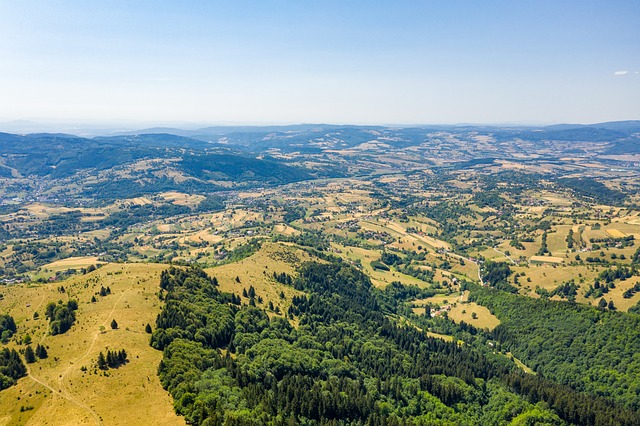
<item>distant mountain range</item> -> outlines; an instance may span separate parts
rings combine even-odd
[[[230,145],[261,151],[272,148],[287,149],[303,149],[318,145],[318,139],[328,135],[342,139],[341,147],[351,147],[371,139],[373,133],[380,133],[385,137],[395,138],[400,145],[410,146],[421,143],[428,134],[440,131],[455,132],[477,132],[481,134],[489,134],[500,140],[506,140],[510,138],[518,138],[534,141],[547,140],[593,142],[617,142],[625,147],[622,152],[638,152],[637,142],[640,132],[640,120],[598,123],[586,125],[578,124],[562,124],[546,126],[486,126],[464,125],[439,125],[408,127],[370,126],[355,126],[320,124],[304,124],[288,126],[218,126],[189,130],[174,128],[151,128],[128,132],[120,132],[118,136],[163,133],[186,137],[207,142],[223,142]],[[621,150],[611,147],[617,152]]]
[[[289,126],[255,126],[207,127],[194,130],[171,128],[153,128],[89,138],[59,133],[35,133],[22,135],[0,132],[0,176],[37,175],[63,178],[88,168],[104,170],[146,159],[200,158],[196,161],[180,163],[211,171],[208,175],[229,179],[241,178],[232,169],[225,170],[222,165],[204,164],[202,159],[214,159],[213,155],[226,156],[225,166],[244,170],[250,161],[257,170],[263,170],[263,164],[270,164],[272,178],[282,172],[285,181],[306,179],[310,172],[298,166],[296,173],[284,157],[279,159],[271,158],[272,152],[312,154],[355,148],[368,151],[391,149],[398,150],[427,143],[436,146],[445,133],[448,137],[473,143],[480,136],[486,136],[500,144],[522,139],[534,144],[560,142],[598,143],[605,148],[604,154],[640,154],[640,121],[621,121],[585,125],[566,124],[540,127],[449,126],[414,127],[356,126],[321,124],[304,124]],[[195,176],[193,170],[181,170],[188,176]],[[259,172],[251,177],[261,180]],[[330,175],[336,175],[335,169]]]

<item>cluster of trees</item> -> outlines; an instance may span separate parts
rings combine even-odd
[[[635,237],[632,235],[618,238],[611,237],[603,238],[590,238],[590,242],[593,244],[595,249],[599,249],[601,246],[608,247],[616,247],[620,248],[631,247],[635,245]]]
[[[278,241],[291,242],[304,247],[310,247],[316,250],[323,251],[330,249],[330,242],[325,234],[318,231],[313,231],[307,230],[295,235],[277,235],[273,237],[273,241]]]
[[[540,248],[537,253],[539,255],[544,255],[548,253],[549,253],[548,247],[547,244],[547,232],[544,232],[542,235],[541,240],[541,244]]]
[[[0,350],[0,390],[6,389],[14,384],[20,378],[27,374],[26,366],[24,364],[17,351],[13,349],[4,348]]]
[[[496,291],[485,287],[472,286],[469,299],[485,306],[500,319],[501,323],[492,331],[492,337],[500,343],[503,349],[510,351],[527,365],[547,378],[581,391],[612,398],[619,403],[635,410],[640,409],[640,358],[636,357],[640,350],[640,316],[626,313],[601,310],[587,305],[540,299],[534,299]]]
[[[403,263],[402,258],[396,254],[388,251],[383,251],[380,260],[383,263],[390,266],[395,266],[395,265]]]
[[[600,272],[598,276],[598,280],[602,280],[606,283],[612,283],[617,280],[623,281],[634,276],[638,274],[638,267],[634,265],[630,267],[626,266],[618,266],[617,268],[613,269],[610,268]]]
[[[481,270],[483,282],[490,286],[500,290],[512,293],[517,293],[518,289],[508,282],[508,278],[512,273],[508,263],[504,262],[486,261],[482,264],[482,268]]]
[[[223,210],[225,207],[224,199],[218,195],[209,194],[200,202],[196,208],[196,212],[205,212],[209,213]]]
[[[575,301],[575,297],[577,296],[577,290],[579,289],[579,285],[577,285],[573,279],[568,281],[561,284],[552,291],[550,295],[551,296],[557,295],[570,301]]]
[[[623,293],[623,297],[626,298],[632,298],[635,293],[640,292],[640,282],[636,283],[635,282],[634,286],[628,289]]]
[[[299,206],[290,206],[286,208],[286,212],[283,216],[283,221],[286,223],[290,223],[295,221],[301,219],[305,218],[306,214],[306,208]]]
[[[393,281],[385,287],[382,293],[392,300],[402,302],[418,299],[422,299],[434,296],[436,294],[435,290],[428,288],[421,288],[415,285],[405,285],[398,281]]]
[[[83,188],[83,194],[89,196],[93,197],[106,203],[110,200],[124,199],[152,194],[156,194],[169,191],[177,191],[187,193],[204,193],[221,190],[220,186],[211,183],[193,179],[187,179],[179,181],[167,176],[159,177],[153,174],[151,170],[146,170],[145,172],[129,178],[111,179],[104,180]],[[191,211],[188,207],[181,206],[186,209],[185,213]]]
[[[619,191],[611,189],[602,183],[591,178],[565,178],[557,180],[557,183],[573,190],[576,195],[589,198],[601,204],[617,206],[615,205],[620,205],[624,202],[626,197],[625,194]]]
[[[612,289],[615,288],[614,282],[605,283],[601,284],[597,278],[592,286],[591,284],[584,295],[586,299],[587,298],[592,297],[596,298],[608,293],[610,288]]]
[[[371,267],[374,269],[385,271],[390,271],[390,267],[388,266],[384,263],[378,260],[374,260],[370,262]]]
[[[423,209],[416,209],[414,213],[422,214],[438,223],[441,227],[441,232],[440,237],[451,243],[455,247],[459,243],[453,238],[462,231],[472,229],[468,219],[477,217],[474,211],[460,203],[455,201],[442,201]]]
[[[8,342],[15,333],[16,333],[17,329],[14,319],[10,315],[6,314],[2,314],[0,317],[0,342],[4,344]]]
[[[53,302],[48,303],[45,309],[45,316],[50,320],[50,330],[52,335],[62,334],[71,328],[75,321],[75,312],[78,308],[78,304],[76,300],[70,300],[66,303],[62,303],[60,300],[57,304]]]
[[[219,293],[217,280],[208,276],[204,271],[195,267],[187,269],[171,267],[161,273],[160,288],[167,291],[163,309],[156,319],[156,328],[151,337],[151,345],[157,349],[163,349],[177,338],[192,340],[209,346],[222,347],[229,343],[233,334],[233,323],[234,313],[237,308],[231,302],[231,293]]]
[[[229,303],[230,296],[217,290],[211,279],[196,269],[183,270],[169,269],[162,279],[168,302],[159,317],[151,343],[164,349],[159,374],[161,382],[173,397],[176,410],[191,424],[272,425],[296,424],[325,425],[500,424],[512,421],[516,424],[561,424],[565,421],[581,424],[634,424],[638,413],[614,405],[607,400],[576,392],[571,388],[540,377],[523,373],[505,358],[483,353],[471,347],[432,338],[412,326],[403,326],[388,319],[397,313],[392,303],[384,302],[393,297],[374,288],[364,274],[347,265],[310,263],[302,266],[292,286],[306,294],[294,298],[289,314],[298,317],[299,328],[294,328],[287,319],[277,316],[269,318],[264,311],[248,305],[237,307]],[[395,285],[394,295],[414,292]]]
[[[428,270],[409,265],[398,265],[397,268],[398,271],[406,275],[409,275],[416,278],[428,283],[432,283],[434,279],[435,275],[434,269]]]
[[[227,262],[236,262],[250,256],[260,249],[262,245],[262,240],[257,238],[253,238],[245,243],[239,245],[234,248],[227,256],[225,260]]]
[[[106,354],[101,351],[98,356],[96,363],[97,367],[102,370],[106,370],[110,368],[117,368],[122,365],[128,362],[126,350],[122,349],[118,351],[114,350],[107,350]]]
[[[573,229],[569,229],[566,239],[568,249],[573,249],[574,245],[574,233]]]
[[[25,359],[27,363],[32,363],[36,362],[36,358],[44,359],[48,357],[47,349],[42,345],[38,343],[35,350],[29,345],[25,349],[25,354],[24,352]]]
[[[202,155],[181,155],[182,159],[178,163],[179,167],[190,175],[200,179],[209,180],[227,180],[237,182],[269,184],[285,184],[311,178],[309,172],[305,169],[284,164],[271,158],[257,159],[255,157],[226,154],[211,154]]]
[[[278,273],[274,271],[273,274],[273,278],[278,282],[282,284],[289,285],[291,285],[293,281],[293,277],[285,272],[279,273]]]
[[[504,198],[500,195],[500,191],[491,190],[489,191],[482,191],[478,192],[474,195],[472,199],[475,204],[480,208],[489,207],[498,210],[506,208],[510,208],[510,206]]]

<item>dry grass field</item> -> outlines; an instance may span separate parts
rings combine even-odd
[[[208,274],[217,278],[221,291],[231,292],[241,296],[243,291],[253,285],[257,296],[262,297],[262,303],[256,303],[259,307],[266,308],[270,300],[284,314],[290,305],[292,296],[302,294],[290,286],[281,284],[273,278],[273,272],[280,273],[284,272],[295,277],[297,268],[303,263],[313,259],[308,253],[291,245],[282,243],[265,243],[256,253],[238,262],[206,269]],[[248,303],[250,299],[242,297],[243,303]],[[284,293],[284,298],[280,297],[280,292]]]
[[[86,256],[84,257],[72,257],[57,261],[47,264],[42,267],[43,270],[53,272],[57,272],[66,270],[71,269],[75,269],[79,270],[87,267],[92,265],[96,266],[105,263],[100,261],[99,261],[97,256]]]
[[[360,264],[364,273],[369,276],[374,286],[379,288],[383,288],[393,281],[399,281],[404,284],[411,285],[416,285],[420,287],[424,287],[428,284],[420,280],[411,276],[403,274],[392,269],[388,271],[373,268],[370,262],[379,260],[381,256],[381,252],[377,250],[372,250],[356,247],[347,247],[334,243],[332,246],[339,256],[345,260],[352,263]]]
[[[608,301],[613,301],[617,310],[622,311],[626,311],[631,307],[640,302],[640,293],[636,293],[630,298],[625,299],[622,294],[628,289],[634,287],[634,285],[640,281],[640,277],[636,276],[624,281],[619,282],[614,289],[610,289],[608,293],[602,296]],[[582,300],[586,303],[591,303],[592,305],[597,306],[600,298],[594,298],[596,299]]]
[[[61,283],[34,285],[17,285],[3,289],[5,298],[0,301],[0,310],[13,315],[18,326],[17,338],[22,339],[29,333],[34,344],[40,343],[47,347],[49,357],[29,365],[30,375],[2,393],[0,404],[0,425],[94,425],[123,425],[142,424],[175,425],[185,424],[183,419],[175,415],[170,397],[162,388],[156,373],[162,354],[149,346],[149,335],[144,330],[146,323],[153,324],[161,306],[155,293],[158,287],[160,272],[167,266],[152,264],[108,264],[89,274],[73,277]],[[44,316],[44,308],[49,301],[65,300],[74,298],[80,302],[75,325],[63,335],[48,335],[48,323]],[[94,368],[98,353],[108,349],[116,350],[126,349],[129,362],[121,367],[103,372]],[[95,303],[89,302],[101,286],[110,287],[112,294],[102,297],[98,296]],[[118,329],[111,329],[110,324],[114,318],[118,324]],[[65,285],[65,294],[58,291],[59,285]],[[34,320],[33,315],[37,310],[40,319]],[[24,347],[12,341],[10,346]]]
[[[436,305],[440,307],[449,306],[448,317],[457,323],[463,321],[478,328],[493,330],[496,326],[500,324],[500,320],[495,316],[486,308],[475,303],[466,301],[465,295],[455,294],[446,295],[442,294],[423,299],[419,299],[413,302],[414,307],[413,309],[415,313],[420,314],[424,312],[424,307],[428,304]],[[473,318],[473,313],[475,313],[476,318]]]
[[[450,309],[448,316],[457,323],[463,321],[477,328],[493,330],[496,326],[500,324],[500,320],[495,316],[485,307],[472,302],[466,302],[462,303],[458,303]],[[476,318],[472,317],[475,312]]]

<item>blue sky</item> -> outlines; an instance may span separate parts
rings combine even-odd
[[[56,120],[221,123],[280,123],[319,122],[373,124],[596,122],[640,118],[640,1],[425,1],[150,1],[0,1],[0,120]]]

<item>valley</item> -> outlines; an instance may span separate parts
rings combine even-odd
[[[608,414],[615,424],[635,424],[640,411],[637,325],[640,321],[640,159],[636,145],[640,124],[628,122],[569,128],[407,128],[318,126],[200,132],[186,136],[147,134],[81,139],[64,135],[0,135],[2,171],[0,197],[0,314],[12,317],[16,330],[2,333],[3,346],[24,355],[27,347],[44,346],[49,356],[27,364],[27,374],[0,392],[0,424],[235,424],[286,424],[324,424],[349,414],[351,420],[388,425],[412,418],[415,423],[520,424],[529,418],[552,424],[604,424]],[[67,332],[54,334],[46,313],[48,304],[63,305],[76,300],[75,320]],[[306,379],[316,392],[313,401],[271,400],[267,389],[298,389]],[[97,365],[101,353],[126,350],[126,362],[112,369]],[[348,390],[361,396],[349,410],[326,395]],[[568,400],[591,410],[582,417],[566,407]],[[504,398],[519,408],[494,416]],[[39,157],[37,145],[43,142],[60,149]],[[305,407],[321,402],[328,408],[321,413]],[[387,366],[377,366],[375,356],[387,357]],[[200,364],[182,353],[198,353]],[[293,361],[305,358],[309,370]]]

